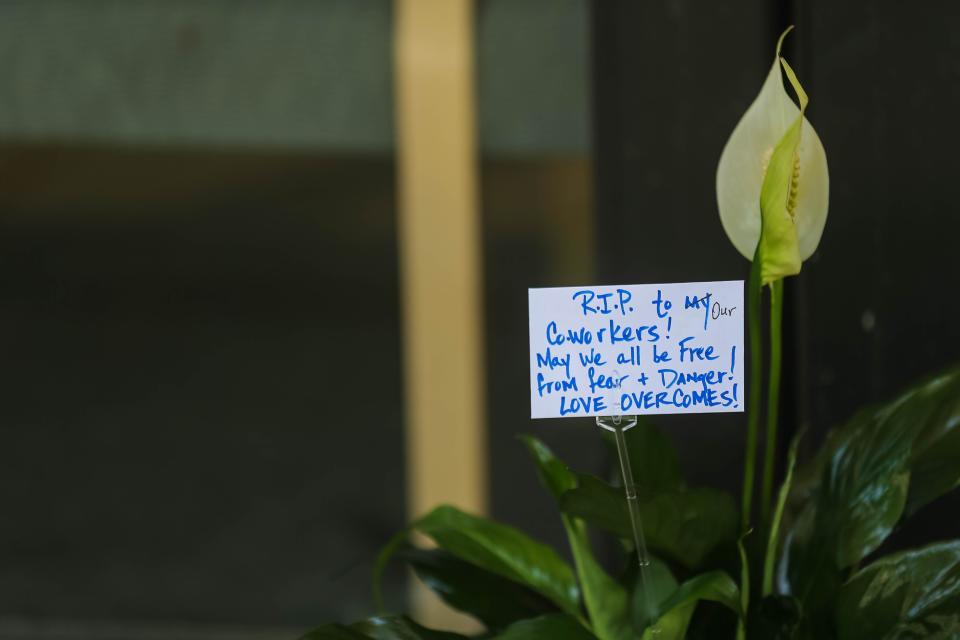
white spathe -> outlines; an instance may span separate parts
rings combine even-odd
[[[785,91],[778,54],[757,97],[736,126],[724,148],[718,165],[716,186],[719,211],[723,228],[738,251],[752,261],[760,237],[761,225],[760,195],[767,163],[774,148],[797,117],[799,109]],[[825,151],[817,133],[804,117],[797,154],[799,158],[799,178],[793,219],[796,226],[801,260],[806,260],[817,248],[826,222],[829,197],[829,176]]]

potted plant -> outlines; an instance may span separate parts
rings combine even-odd
[[[733,496],[712,488],[687,486],[672,446],[654,425],[644,420],[626,433],[651,562],[643,580],[638,574],[630,518],[621,487],[604,479],[574,472],[537,438],[521,437],[566,530],[573,563],[515,528],[444,505],[417,519],[385,546],[377,562],[375,582],[391,558],[401,558],[449,605],[476,618],[485,626],[484,639],[663,640],[726,638],[828,640],[881,640],[960,637],[960,539],[877,557],[875,552],[907,517],[960,483],[960,367],[933,375],[882,404],[864,408],[832,431],[812,459],[797,464],[797,439],[791,444],[783,481],[774,483],[774,459],[777,443],[784,277],[794,276],[817,247],[826,222],[829,180],[824,149],[804,114],[809,101],[793,71],[780,54],[781,37],[772,68],[758,96],[735,129],[722,154],[716,179],[721,223],[736,248],[752,261],[747,290],[752,363],[742,493],[739,509]],[[349,625],[329,624],[307,634],[303,640],[400,639],[451,640],[465,636],[424,628],[406,616],[382,615]],[[590,527],[615,537],[625,569],[613,576],[596,560],[587,534]],[[766,419],[758,505],[754,505],[758,433],[762,411]],[[761,310],[770,312],[767,377],[763,380]],[[419,550],[407,541],[412,531],[429,537],[437,547]],[[798,97],[795,105],[784,89],[784,74]]]

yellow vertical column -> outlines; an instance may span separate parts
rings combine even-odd
[[[395,81],[399,194],[399,244],[404,346],[408,496],[409,516],[416,516],[441,503],[450,503],[479,514],[486,509],[485,389],[482,340],[483,324],[480,224],[478,218],[477,161],[474,90],[473,13],[472,0],[395,0]],[[448,620],[445,614],[424,602],[422,593],[414,593],[413,604],[422,623],[439,625]]]

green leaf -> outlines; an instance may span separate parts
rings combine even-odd
[[[638,491],[641,520],[648,546],[656,553],[667,556],[686,567],[697,567],[708,554],[724,543],[734,540],[737,522],[737,511],[732,497],[719,490],[703,488],[656,492]],[[628,509],[622,489],[612,486],[593,476],[578,475],[578,487],[565,493],[561,500],[561,507],[564,512],[611,532],[627,540],[632,540],[632,531]]]
[[[577,486],[577,477],[542,441],[532,436],[522,435],[518,437],[522,441],[537,464],[538,477],[554,498],[558,499],[567,491]]]
[[[574,559],[579,580],[593,632],[602,640],[617,640],[630,638],[630,624],[628,614],[628,599],[625,589],[606,573],[596,561],[591,550],[584,523],[575,518],[562,514],[562,519]],[[541,441],[527,436],[524,440],[530,453],[537,463],[539,475],[543,483],[557,499],[567,489],[576,486],[577,478]]]
[[[656,626],[645,630],[642,636],[642,640],[682,640],[686,639],[687,629],[696,607],[695,601],[682,606],[675,607],[661,616],[656,622]]]
[[[919,389],[919,398],[915,401],[927,404],[932,410],[924,416],[916,416],[918,420],[925,417],[923,426],[913,445],[909,462],[911,478],[906,510],[908,515],[960,484],[960,369],[954,369],[931,379]]]
[[[466,636],[449,632],[428,629],[403,616],[387,616],[383,617],[375,617],[353,624],[351,628],[365,635],[361,637],[377,640],[464,640]]]
[[[737,623],[736,640],[745,640],[745,625],[747,621],[745,613],[749,611],[750,597],[750,578],[748,557],[743,543],[745,538],[753,531],[748,529],[737,539],[737,544],[740,560],[740,608],[741,614]]]
[[[681,489],[684,484],[676,450],[664,434],[643,416],[638,416],[637,424],[623,433],[631,463],[634,481],[638,488],[650,491]],[[604,440],[615,450],[616,445],[613,434],[608,431],[603,431]]]
[[[337,624],[328,624],[313,630],[302,636],[299,640],[369,640],[369,636],[363,634],[348,627]]]
[[[642,574],[636,564],[636,554],[630,554],[631,573],[635,573],[632,580],[634,586],[631,595],[631,607],[633,626],[636,631],[642,632],[648,628],[652,622],[659,621],[664,612],[661,608],[661,604],[675,592],[678,585],[668,566],[658,558],[650,557],[648,565]],[[690,615],[685,617],[674,615],[671,619],[658,624],[659,631],[658,640],[666,640],[674,635],[681,639]],[[688,613],[692,616],[692,607]]]
[[[560,499],[560,507],[564,513],[582,519],[591,524],[613,533],[626,540],[633,540],[632,528],[628,507],[623,489],[609,485],[595,476],[580,474],[577,478],[578,486],[564,493]],[[644,520],[644,528],[646,532],[646,524]]]
[[[913,387],[887,404],[863,410],[846,424],[832,432],[814,462],[797,475],[802,479],[790,501],[796,513],[788,533],[782,560],[792,593],[798,596],[809,613],[828,607],[842,579],[841,571],[858,563],[886,539],[905,512],[909,493],[912,508],[916,508],[956,484],[960,459],[952,458],[958,419],[957,395],[960,390],[960,370],[955,369]],[[911,480],[912,468],[919,474]]]
[[[628,611],[628,597],[624,588],[606,573],[596,560],[592,552],[584,523],[573,518],[563,517],[583,593],[593,632],[602,640],[626,640],[632,637]]]
[[[780,527],[786,502],[791,488],[796,461],[800,436],[798,435],[792,442],[788,452],[787,471],[786,477],[778,493],[778,499],[771,524],[765,558],[762,591],[762,596],[770,596],[773,590],[773,575],[776,562]]]
[[[648,546],[656,552],[669,557],[686,567],[693,568],[699,567],[707,556],[720,546],[735,539],[738,517],[738,513],[734,500],[728,493],[710,488],[698,488],[671,492],[661,492],[645,498],[641,496],[640,511]]]
[[[797,598],[814,628],[823,629],[825,625],[825,613],[832,608],[836,593],[842,582],[842,574],[834,559],[836,548],[834,540],[835,533],[817,530],[817,512],[814,504],[808,504],[796,519],[785,538],[777,576],[781,582],[779,590]]]
[[[816,611],[828,605],[841,580],[840,571],[856,563],[879,546],[890,533],[904,510],[910,473],[906,467],[912,438],[906,429],[891,429],[887,411],[866,410],[862,412],[840,430],[831,435],[828,445],[831,451],[824,466],[819,486],[791,529],[782,561],[786,567],[792,594],[797,596],[805,608]]]
[[[702,600],[714,601],[727,607],[738,617],[742,617],[740,591],[733,579],[724,571],[712,571],[694,577],[682,584],[660,607],[661,611],[665,613],[682,606]]]
[[[835,612],[839,640],[947,639],[960,637],[960,540],[886,556],[858,572],[841,588]]]
[[[596,640],[596,637],[574,618],[563,614],[550,614],[534,618],[516,622],[502,633],[495,636],[493,640]]]
[[[454,507],[445,505],[438,507],[414,523],[412,528],[433,539],[437,545],[463,560],[493,573],[527,586],[551,600],[563,610],[576,615],[579,609],[579,591],[571,568],[552,548],[534,540],[516,529],[490,520],[465,513]]]
[[[645,628],[650,619],[655,620],[658,633],[654,635],[649,628],[643,636],[644,640],[683,640],[686,636],[688,625],[699,600],[717,601],[733,609],[738,616],[740,611],[739,591],[736,585],[728,575],[721,571],[712,572],[694,577],[678,587],[668,569],[660,563],[653,562],[648,573],[648,581],[651,586],[652,612],[651,606],[638,589],[635,595],[634,610],[638,628]]]
[[[417,531],[433,539],[436,544],[462,560],[488,571],[531,588],[573,615],[579,615],[579,590],[571,568],[548,546],[534,540],[514,528],[483,518],[467,514],[452,506],[442,505],[410,525],[408,529],[398,534],[381,550],[374,568],[374,593],[378,603],[382,603],[379,593],[380,578],[388,562],[404,544],[410,531]]]
[[[428,550],[409,548],[399,554],[413,569],[419,578],[449,605],[480,620],[488,629],[499,630],[516,621],[556,611],[556,607],[544,597],[528,588],[468,563],[445,551],[438,549]]]
[[[816,502],[833,504],[843,517],[841,535],[852,538],[848,547],[841,550],[838,558],[841,568],[854,564],[871,552],[885,539],[904,511],[908,486],[912,506],[916,508],[956,485],[960,475],[960,458],[952,460],[953,468],[941,469],[945,475],[936,474],[937,465],[930,463],[942,452],[947,453],[951,447],[942,445],[956,436],[960,422],[960,369],[955,368],[909,389],[887,404],[862,411],[844,426],[832,433],[824,449]],[[914,469],[921,475],[916,478],[911,477]]]

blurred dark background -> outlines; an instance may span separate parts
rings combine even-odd
[[[916,7],[894,2],[757,1],[692,6],[686,3],[599,2],[595,5],[596,193],[600,280],[653,282],[746,277],[744,262],[705,212],[715,210],[714,180],[718,154],[769,65],[777,37],[788,24],[797,25],[785,42],[785,51],[811,99],[808,115],[826,148],[830,172],[830,213],[822,242],[799,276],[786,282],[785,354],[782,456],[792,433],[805,428],[804,451],[815,451],[827,431],[865,404],[889,398],[913,382],[958,360],[960,300],[948,293],[960,284],[954,246],[960,229],[951,191],[960,164],[953,157],[953,143],[960,139],[960,125],[953,116],[960,107],[960,38],[949,26],[960,14],[956,3],[935,2]],[[660,420],[678,440],[689,472],[712,484],[737,483],[741,459],[742,422],[733,417],[682,417]],[[960,495],[953,493],[926,507],[891,543],[902,546],[960,535],[960,508]]]
[[[369,574],[375,552],[406,520],[392,47],[393,5],[387,0],[201,1],[13,0],[0,3],[0,384],[0,638],[288,638],[313,624],[370,614]],[[797,25],[784,50],[812,99],[808,115],[827,149],[831,179],[830,217],[819,251],[788,284],[784,443],[796,429],[808,428],[807,451],[864,402],[880,400],[960,356],[955,241],[960,225],[954,190],[960,103],[960,7],[948,2],[669,2],[618,0],[478,0],[474,5],[491,514],[561,546],[561,525],[514,436],[531,431],[579,469],[599,472],[609,455],[588,420],[529,421],[526,287],[745,278],[748,266],[724,236],[715,207],[714,175],[721,148],[768,72],[776,37],[788,23]],[[690,482],[738,490],[743,438],[742,416],[714,415],[658,419],[678,447]],[[956,495],[925,507],[896,544],[960,535]],[[390,577],[388,599],[402,607],[407,576],[396,570]],[[370,404],[370,370],[377,371],[376,406]]]

